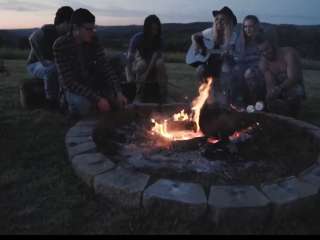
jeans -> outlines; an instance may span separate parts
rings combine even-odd
[[[28,65],[27,68],[28,72],[34,77],[41,79],[44,81],[44,89],[46,97],[49,100],[54,100],[58,99],[59,95],[59,86],[57,68],[55,64],[51,62],[48,61],[45,67],[41,62],[36,62]]]
[[[80,96],[75,94],[68,91],[65,91],[65,98],[67,102],[68,106],[69,113],[73,115],[76,115],[85,116],[91,113],[93,106],[92,102],[91,102],[85,97]]]

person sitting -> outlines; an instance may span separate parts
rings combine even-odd
[[[155,15],[149,15],[144,22],[143,32],[137,33],[131,38],[127,55],[127,65],[126,69],[128,82],[134,81],[138,83],[138,97],[143,102],[148,102],[165,103],[167,98],[168,78],[163,56],[163,48],[162,29],[160,19]]]
[[[260,69],[264,75],[266,86],[266,103],[268,111],[279,114],[296,117],[299,113],[302,101],[306,98],[304,83],[303,78],[303,73],[299,54],[293,47],[279,47],[266,36],[260,36],[256,39],[258,46],[258,48],[261,54],[261,59],[259,65]]]
[[[59,36],[64,35],[68,31],[70,27],[69,23],[73,10],[70,6],[65,6],[58,9],[54,20],[54,24],[49,24],[45,25],[31,34],[29,38],[31,49],[27,62],[27,69],[30,74],[34,77],[40,79],[44,81],[44,89],[45,95],[49,105],[53,107],[58,107],[59,89],[59,85],[56,65],[54,62],[54,58],[53,54],[52,47],[54,43]]]
[[[62,84],[63,90],[68,107],[69,112],[71,116],[82,117],[89,115],[95,110],[101,113],[105,113],[116,109],[123,108],[126,104],[126,99],[122,94],[120,87],[120,81],[111,65],[110,60],[106,55],[103,48],[96,37],[95,17],[89,10],[80,8],[74,12],[71,19],[72,29],[68,34],[57,39],[53,47],[53,50],[57,66],[60,80]]]
[[[234,46],[237,36],[235,29],[237,22],[237,18],[229,7],[224,7],[220,10],[216,10],[212,12],[214,19],[212,27],[192,35],[192,41],[195,46],[195,53],[200,52],[204,55],[208,56],[193,66],[197,66],[196,73],[197,71],[197,78],[200,83],[204,82],[209,77],[215,78],[214,85],[215,94],[219,92],[223,95],[227,95],[230,87],[230,83],[223,73],[229,74],[230,66],[231,52]],[[190,56],[191,47],[187,56],[187,63]],[[215,80],[219,79],[219,81]]]
[[[244,18],[242,26],[242,30],[236,42],[234,51],[234,55],[235,65],[233,69],[233,75],[236,80],[234,80],[236,98],[240,98],[239,101],[246,105],[255,104],[259,101],[264,101],[265,93],[265,82],[262,74],[259,69],[260,55],[257,44],[255,40],[258,34],[262,34],[263,31],[260,25],[260,22],[257,16],[249,15]]]
[[[8,75],[9,77],[10,73],[5,65],[4,61],[1,59],[0,60],[0,73],[6,74],[7,77]]]

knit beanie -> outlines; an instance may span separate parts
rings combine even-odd
[[[78,8],[72,15],[71,20],[71,24],[74,24],[79,26],[86,23],[95,23],[95,17],[89,10],[81,8]]]

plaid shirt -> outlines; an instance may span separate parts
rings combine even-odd
[[[97,101],[102,97],[110,98],[114,97],[117,93],[121,92],[119,83],[120,81],[111,66],[110,60],[106,55],[102,46],[96,40],[87,47],[87,52],[81,55],[87,60],[85,61],[79,57],[79,49],[72,35],[66,35],[57,39],[57,40],[54,44],[53,49],[54,55],[58,70],[60,81],[62,84],[64,89],[80,96],[86,97],[93,101]],[[93,83],[99,80],[98,87]]]

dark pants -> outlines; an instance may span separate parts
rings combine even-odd
[[[271,100],[267,101],[267,110],[270,112],[282,115],[294,117],[297,117],[301,109],[301,100],[299,99],[293,99],[287,100],[281,99],[277,99],[275,100]]]
[[[54,63],[50,63],[46,66],[43,66],[41,62],[37,62],[35,63],[27,65],[27,69],[32,76],[43,80],[44,82],[44,89],[46,97],[49,100],[54,100],[58,99],[59,93],[58,73],[57,70],[56,66]]]

